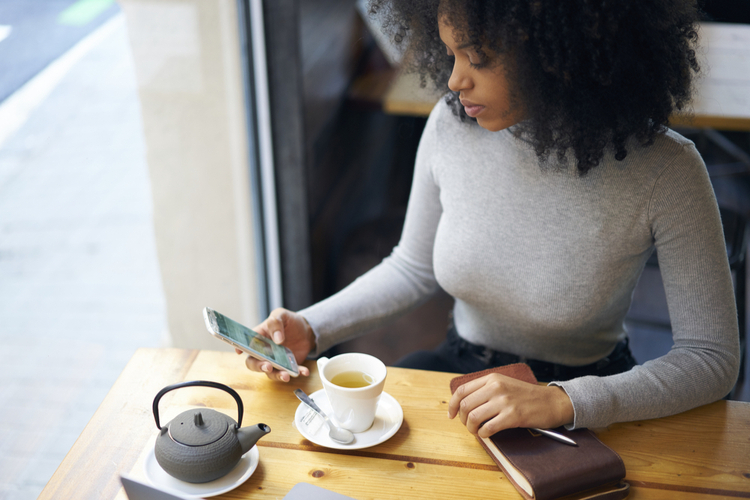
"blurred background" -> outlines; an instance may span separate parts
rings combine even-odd
[[[377,21],[368,17],[361,1],[338,0],[2,0],[0,8],[0,352],[0,499],[36,499],[137,347],[225,348],[207,333],[200,312],[207,305],[252,327],[277,306],[299,309],[333,294],[388,255],[399,237],[409,191],[416,146],[435,95],[419,89],[413,76],[398,73],[400,53],[379,36]],[[716,125],[676,122],[679,131],[695,141],[707,161],[725,219],[740,309],[745,311],[745,220],[750,214],[750,113],[745,113],[741,104]],[[451,299],[443,292],[390,327],[334,348],[370,352],[390,364],[408,351],[436,346],[443,338]],[[672,346],[657,259],[652,260],[639,284],[628,324],[639,363],[658,356]],[[748,1],[704,4],[707,21],[730,28],[732,37],[748,36]],[[750,79],[750,61],[739,48],[725,51],[743,62],[728,91]],[[741,382],[730,397],[750,401],[749,389]]]
[[[0,340],[0,403],[4,409],[0,417],[0,499],[35,499],[85,426],[136,348],[167,344],[166,306],[155,248],[150,187],[143,130],[133,62],[120,7],[114,2],[39,1],[5,0],[0,5],[0,210]]]

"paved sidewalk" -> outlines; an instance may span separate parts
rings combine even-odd
[[[152,224],[150,188],[133,65],[123,18],[121,14],[98,30],[99,36],[74,63],[16,131],[0,145],[0,393],[0,500],[35,500],[137,347],[165,345],[167,337],[165,305],[157,263]],[[9,119],[0,107],[0,126]]]

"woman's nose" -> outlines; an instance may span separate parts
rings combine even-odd
[[[465,68],[457,60],[454,64],[452,72],[448,82],[448,86],[451,91],[457,92],[471,88],[472,84],[471,78],[469,77]]]

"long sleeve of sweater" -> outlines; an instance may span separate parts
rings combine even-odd
[[[673,334],[674,345],[668,353],[622,374],[608,377],[586,377],[556,384],[564,388],[575,405],[575,427],[596,427],[614,422],[654,418],[677,413],[720,399],[730,391],[736,380],[739,367],[739,346],[736,308],[718,208],[705,168],[693,168],[679,163],[679,159],[665,168],[654,184],[648,212],[667,299]],[[685,145],[687,157],[702,163],[692,145]]]
[[[317,342],[316,351],[310,354],[314,357],[332,346],[382,326],[411,310],[430,298],[438,289],[432,263],[433,244],[435,233],[442,211],[439,199],[439,190],[432,177],[430,167],[435,149],[434,134],[423,135],[417,155],[414,178],[400,241],[389,257],[336,294],[301,311],[315,333]],[[428,122],[427,128],[434,128],[435,117]]]

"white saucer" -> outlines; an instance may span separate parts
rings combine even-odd
[[[383,392],[377,407],[374,423],[368,430],[355,434],[355,442],[345,445],[334,441],[328,436],[328,426],[324,423],[314,432],[310,432],[302,422],[310,409],[303,402],[299,405],[295,413],[294,425],[303,437],[318,445],[330,448],[346,450],[360,449],[374,446],[383,443],[394,435],[399,429],[403,422],[403,411],[399,403],[389,393]],[[333,412],[324,390],[320,389],[310,396],[325,414],[331,416]],[[323,418],[317,417],[321,422]]]
[[[144,464],[145,475],[153,485],[173,494],[187,498],[203,498],[218,495],[230,491],[243,483],[253,474],[259,462],[259,454],[258,447],[254,446],[251,450],[244,454],[235,468],[226,475],[213,481],[205,483],[189,483],[175,478],[168,474],[157,462],[153,445],[147,455]]]

